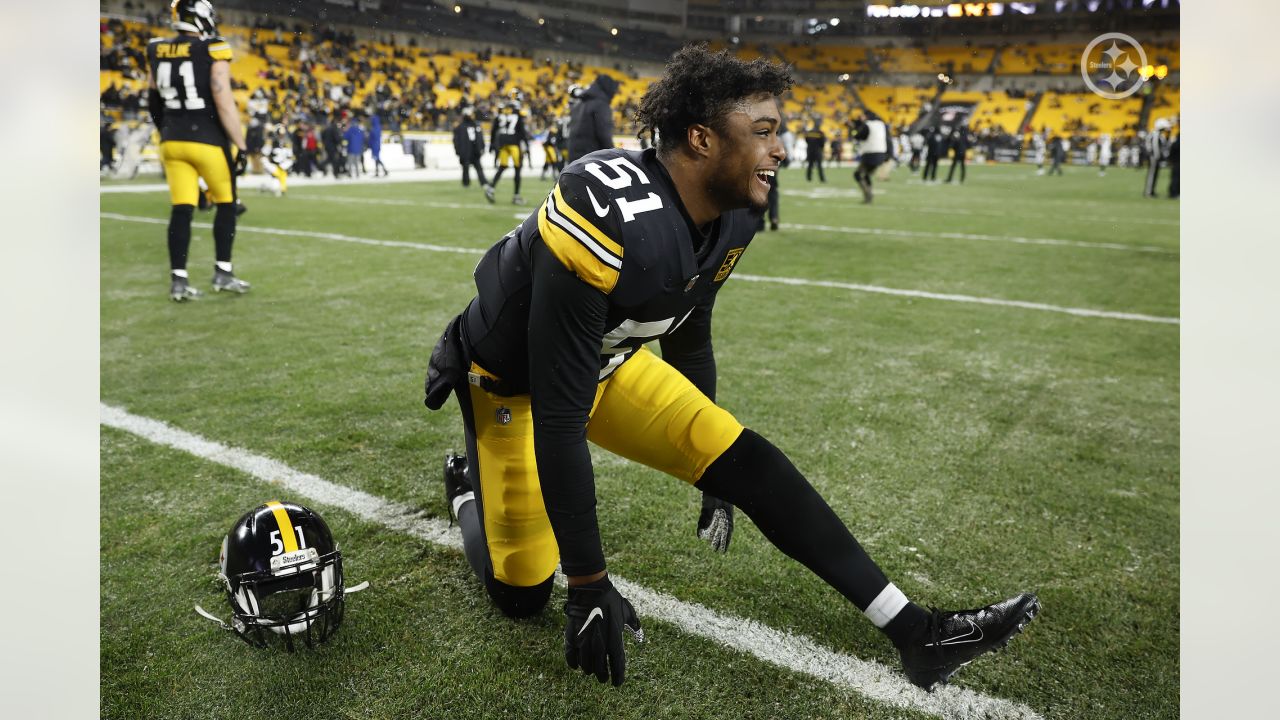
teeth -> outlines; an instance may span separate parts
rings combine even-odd
[[[767,177],[771,177],[775,175],[775,171],[771,170],[765,170],[758,173],[759,175]]]

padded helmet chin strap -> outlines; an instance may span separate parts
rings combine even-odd
[[[195,604],[194,609],[197,614],[215,623],[227,631],[236,632],[235,628],[222,619],[214,615],[203,608],[199,604]],[[369,581],[364,581],[354,586],[345,588],[344,595],[350,595],[368,589],[370,585]]]

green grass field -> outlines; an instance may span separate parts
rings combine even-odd
[[[1179,698],[1179,325],[1057,312],[1071,308],[1171,319],[1179,317],[1178,208],[1174,201],[1141,199],[1139,173],[1068,168],[1065,178],[1038,177],[1026,167],[973,167],[963,186],[918,184],[900,169],[871,207],[858,204],[849,168],[831,170],[826,185],[809,184],[795,168],[781,174],[783,229],[758,235],[718,300],[715,330],[721,404],[786,451],[903,591],[920,604],[968,608],[1030,589],[1042,597],[1043,613],[1007,650],[965,667],[954,684],[1027,706],[1046,719],[1176,718]],[[649,642],[628,647],[628,681],[619,689],[599,685],[563,665],[561,589],[538,618],[510,622],[492,607],[459,553],[398,533],[337,507],[317,504],[344,548],[348,585],[369,579],[372,589],[349,598],[345,625],[320,652],[257,652],[192,612],[193,603],[229,615],[214,574],[221,537],[240,514],[272,497],[310,503],[244,473],[104,426],[101,436],[101,715],[110,718],[366,718],[927,718],[644,617]],[[432,414],[422,406],[422,382],[430,349],[443,324],[470,300],[476,254],[356,242],[366,239],[483,250],[516,224],[508,175],[493,207],[455,182],[299,187],[280,200],[249,190],[236,248],[236,273],[255,284],[251,294],[176,305],[167,299],[164,193],[101,195],[101,401],[441,518],[447,517],[438,470],[444,451],[463,445],[456,408]],[[697,494],[666,475],[597,453],[599,512],[610,571],[647,588],[811,639],[832,650],[896,668],[896,653],[855,608],[771,546],[741,514],[730,553],[718,556],[694,537]],[[816,284],[784,285],[759,278],[785,278],[1043,304],[1038,308],[890,294]],[[209,228],[195,228],[190,265],[193,281],[207,289],[213,253]],[[534,180],[523,189],[531,212],[551,185]]]

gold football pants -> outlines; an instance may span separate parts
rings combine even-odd
[[[521,167],[522,155],[522,149],[517,145],[506,145],[500,146],[497,157],[498,166],[502,167],[511,166],[517,168]]]
[[[590,441],[614,453],[692,483],[737,439],[744,427],[728,412],[716,405],[677,370],[644,347],[598,386],[586,434]],[[468,402],[463,404],[468,432],[474,442],[473,466],[478,472],[483,526],[494,578],[513,587],[532,587],[548,580],[559,560],[557,543],[544,507],[535,461],[533,423],[529,395],[502,397],[468,384]],[[489,374],[473,363],[471,372]]]
[[[160,154],[173,205],[196,205],[199,191],[197,179],[203,177],[207,185],[210,198],[215,204],[230,203],[235,199],[229,160],[226,150],[221,146],[204,143],[185,141],[162,141],[160,145]]]

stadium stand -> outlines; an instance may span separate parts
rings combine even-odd
[[[224,0],[219,5],[241,24],[224,21],[220,29],[235,49],[233,90],[242,109],[253,99],[268,108],[269,121],[293,126],[307,118],[313,123],[336,114],[380,112],[389,132],[448,130],[464,105],[474,105],[483,121],[507,98],[522,96],[533,133],[541,132],[566,113],[569,86],[590,84],[598,74],[608,73],[621,83],[613,104],[618,135],[635,135],[631,118],[658,65],[685,41],[660,32],[630,28],[615,37],[599,26],[564,18],[542,23],[510,10],[468,7],[459,12],[431,2],[396,2],[394,19],[377,9],[361,11],[330,4],[298,5],[287,0]],[[923,43],[918,40],[737,41],[711,40],[712,48],[729,48],[742,58],[768,57],[792,64],[799,79],[783,108],[793,126],[819,114],[828,137],[845,137],[850,119],[863,106],[884,118],[898,135],[925,116],[934,103],[974,103],[969,127],[984,137],[1016,138],[1033,129],[1085,137],[1136,133],[1180,112],[1176,77],[1125,100],[1107,101],[1068,82],[1078,71],[1081,42],[1016,40]],[[145,117],[144,45],[149,38],[169,32],[156,13],[126,0],[100,18],[100,92],[105,120],[135,122]],[[1149,61],[1178,71],[1178,41],[1162,39],[1147,46]],[[936,76],[941,72],[957,80],[939,97]],[[628,64],[607,64],[617,56],[628,57]],[[638,58],[652,58],[654,63],[640,68]],[[483,41],[465,50],[467,38]]]

